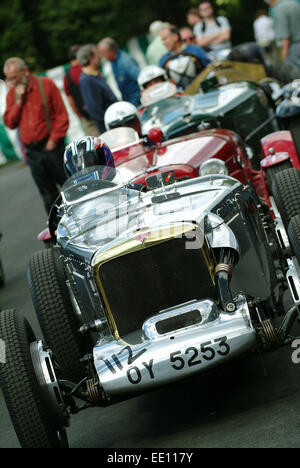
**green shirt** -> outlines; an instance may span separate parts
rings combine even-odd
[[[293,0],[280,0],[278,4],[274,7],[273,11],[274,15],[274,27],[277,40],[290,39],[291,43],[300,42],[300,6],[297,1]]]
[[[274,7],[270,7],[269,10],[269,14],[273,19],[274,17]],[[295,0],[299,5],[300,5],[300,0]]]
[[[149,64],[152,65],[157,65],[159,60],[164,54],[168,52],[167,48],[164,45],[160,36],[156,36],[156,37],[149,45],[146,52],[146,58]]]

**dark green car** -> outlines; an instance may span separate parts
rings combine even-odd
[[[152,127],[160,127],[166,139],[170,139],[197,131],[200,124],[204,128],[221,128],[233,130],[244,139],[252,150],[254,168],[259,168],[260,154],[260,141],[262,137],[279,129],[276,120],[272,101],[262,87],[254,83],[245,81],[226,84],[192,96],[181,96],[177,95],[155,102],[145,109],[141,117],[143,134],[147,134]]]

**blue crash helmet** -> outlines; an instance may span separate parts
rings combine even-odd
[[[82,170],[94,166],[108,166],[114,168],[115,166],[113,156],[108,146],[98,138],[90,136],[82,137],[75,140],[66,146],[64,154],[64,165],[66,172],[69,177]]]

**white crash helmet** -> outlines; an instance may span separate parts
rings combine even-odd
[[[168,81],[168,76],[165,70],[162,68],[158,66],[154,65],[150,65],[143,68],[138,77],[138,84],[142,92],[146,89],[148,83],[155,79],[160,78],[164,81]]]
[[[168,70],[170,77],[177,85],[182,84],[184,88],[188,84],[194,79],[195,79],[197,75],[197,71],[196,66],[193,60],[190,56],[181,56],[169,61],[167,65]]]
[[[124,101],[119,101],[109,106],[105,113],[104,118],[104,123],[107,130],[111,130],[120,127],[129,127],[134,129],[141,136],[141,124],[139,115],[138,110],[134,105],[128,102]]]

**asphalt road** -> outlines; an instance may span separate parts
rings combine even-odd
[[[268,448],[275,447],[300,448],[300,365],[294,365],[291,360],[292,348],[287,346],[262,357],[255,355],[247,356],[210,374],[172,385],[104,409],[90,409],[72,418],[71,427],[67,430],[71,448],[211,448],[232,447]],[[40,333],[27,285],[26,270],[31,253],[43,247],[36,238],[38,232],[45,227],[46,218],[39,194],[31,179],[29,168],[16,164],[0,169],[0,230],[4,235],[0,248],[6,275],[7,284],[0,292],[0,309],[13,308],[25,314],[39,337]],[[0,448],[17,448],[19,444],[9,417],[4,400],[0,391]],[[300,330],[294,329],[295,335],[300,335]]]

